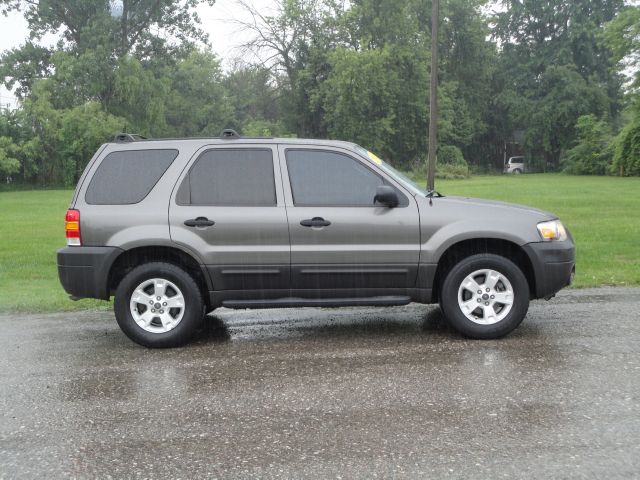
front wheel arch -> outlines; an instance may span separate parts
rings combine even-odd
[[[507,240],[494,238],[474,238],[460,241],[448,247],[438,259],[437,265],[432,284],[432,302],[439,302],[442,283],[449,270],[463,259],[470,256],[481,253],[488,253],[498,255],[506,258],[516,264],[522,271],[528,283],[530,295],[531,299],[535,297],[536,287],[536,280],[534,268],[529,256],[522,247],[515,243]]]

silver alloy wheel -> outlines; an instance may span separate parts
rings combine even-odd
[[[507,277],[498,271],[487,269],[483,269],[473,272],[462,280],[458,293],[458,301],[460,309],[467,318],[476,324],[489,325],[498,323],[508,315],[512,308],[514,300],[514,293],[513,288]]]
[[[183,318],[185,311],[185,303],[183,294],[175,284],[165,279],[153,278],[144,281],[134,289],[130,301],[130,310],[134,320],[143,330],[152,333],[165,333],[175,328]]]

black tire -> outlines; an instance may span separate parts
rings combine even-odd
[[[118,286],[115,295],[114,309],[117,322],[124,333],[133,341],[143,346],[155,348],[166,348],[182,346],[190,341],[197,330],[202,324],[204,316],[204,305],[201,292],[195,280],[186,272],[177,266],[172,264],[160,262],[142,264],[130,271],[122,280]],[[160,333],[155,333],[147,331],[137,324],[133,317],[130,306],[131,297],[135,289],[143,282],[155,278],[161,278],[173,283],[181,291],[184,298],[184,312],[180,321],[172,330]]]
[[[522,170],[520,169],[516,169],[512,172],[515,174],[521,174],[522,172]]]
[[[440,295],[440,305],[445,318],[453,328],[465,336],[478,339],[493,339],[503,337],[518,327],[525,317],[529,306],[529,288],[527,280],[520,268],[507,258],[493,254],[478,254],[463,259],[449,270],[442,284]],[[480,324],[468,319],[458,302],[459,289],[466,277],[481,269],[492,269],[505,276],[513,290],[513,301],[511,309],[504,318],[492,324]]]

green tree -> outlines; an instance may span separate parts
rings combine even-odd
[[[122,12],[119,18],[111,17],[109,2],[104,0],[0,0],[0,12],[4,13],[15,10],[22,11],[28,23],[31,38],[39,40],[48,32],[61,32],[64,43],[71,50],[81,52],[94,48],[98,45],[109,45],[118,57],[134,52],[142,56],[178,50],[183,45],[193,42],[206,41],[207,37],[200,27],[195,8],[200,3],[214,4],[215,0],[122,0]]]
[[[95,102],[88,102],[63,112],[61,118],[61,128],[57,133],[56,140],[58,144],[57,156],[61,171],[53,178],[59,179],[64,185],[71,186],[76,184],[88,162],[92,157],[99,145],[107,141],[111,141],[114,133],[121,129],[124,120],[103,111],[99,103]]]
[[[494,35],[501,41],[507,58],[512,62],[514,72],[521,68],[520,81],[524,80],[529,74],[541,75],[548,67],[562,65],[575,65],[577,71],[585,77],[596,75],[600,81],[607,81],[610,77],[610,53],[598,40],[598,32],[604,24],[610,21],[623,6],[623,0],[576,0],[569,2],[541,2],[537,0],[501,0],[502,10],[495,15]],[[535,82],[535,77],[530,77],[530,81]]]
[[[379,151],[392,161],[406,164],[423,157],[426,149],[429,43],[430,8],[426,0],[355,0],[347,4],[343,2],[303,0],[280,0],[275,16],[265,16],[247,2],[241,2],[251,19],[242,25],[255,36],[244,46],[260,55],[277,73],[271,78],[275,88],[282,96],[281,111],[286,124],[300,136],[335,137],[366,143]],[[491,97],[490,82],[496,53],[494,44],[487,39],[490,32],[486,18],[482,12],[487,2],[481,0],[449,0],[442,5],[441,68],[441,142],[473,151],[478,150],[478,143],[488,128],[484,119]]]
[[[619,175],[640,175],[640,6],[628,6],[617,15],[605,28],[603,35],[604,40],[613,53],[613,57],[616,62],[616,67],[619,72],[629,73],[631,77],[626,97],[627,101],[627,107],[623,115],[623,122],[624,126],[614,140],[615,145],[611,173]]]
[[[599,117],[605,114],[610,118],[616,118],[620,112],[621,89],[621,77],[612,69],[613,59],[611,51],[600,39],[598,33],[616,14],[623,6],[623,0],[580,0],[569,2],[540,2],[536,0],[504,0],[502,11],[495,16],[494,36],[501,42],[500,65],[496,72],[496,93],[508,102],[501,104],[508,109],[504,114],[513,122],[500,127],[505,138],[518,129],[527,131],[526,146],[534,156],[540,157],[545,165],[557,168],[563,151],[571,147],[575,137],[575,123],[581,115],[594,114]]]
[[[618,69],[628,69],[634,72],[634,77],[632,85],[634,89],[640,88],[640,6],[628,6],[623,10],[610,22],[606,26],[603,33],[603,37],[607,45],[613,53],[613,59],[618,65]]]
[[[612,173],[622,176],[640,176],[640,121],[636,118],[625,126],[614,140],[615,146],[612,165],[611,169]]]
[[[265,120],[260,118],[256,118],[249,121],[242,126],[242,134],[251,137],[293,137],[291,133],[287,132],[282,122]]]
[[[319,100],[325,112],[324,125],[331,137],[354,141],[386,156],[394,154],[390,150],[393,136],[396,132],[395,125],[395,112],[389,106],[397,101],[399,78],[394,75],[395,70],[390,67],[394,57],[389,49],[381,49],[358,52],[342,48],[335,51],[330,57],[332,70],[318,92]]]
[[[204,45],[208,41],[199,24],[194,8],[205,0],[124,0],[122,17],[111,18],[108,1],[100,0],[64,0],[58,1],[0,0],[0,11],[20,10],[24,12],[34,42],[50,31],[60,32],[61,41],[49,50],[30,43],[6,53],[0,59],[0,74],[5,85],[16,90],[23,102],[19,111],[20,121],[28,135],[17,140],[22,178],[42,184],[72,184],[99,144],[109,139],[118,131],[132,131],[150,136],[217,135],[222,128],[235,122],[233,107],[223,83],[223,75],[218,61],[213,54],[197,49],[196,44]]]
[[[4,53],[0,57],[0,80],[8,89],[13,91],[18,98],[24,98],[30,94],[34,82],[51,74],[53,70],[51,60],[52,51],[31,41],[27,41],[22,47],[11,49]]]
[[[30,91],[36,78],[56,72],[62,67],[60,83],[64,84],[63,79],[71,79],[72,85],[78,89],[77,105],[89,100],[97,100],[108,107],[114,81],[113,74],[119,59],[129,55],[139,59],[162,59],[166,62],[179,57],[184,48],[197,43],[206,43],[207,38],[200,27],[195,8],[200,3],[214,4],[214,0],[124,0],[121,18],[112,18],[109,9],[109,2],[102,0],[0,0],[0,12],[22,11],[28,23],[31,41],[4,54],[0,59],[0,73],[3,83],[10,89],[18,83],[17,94],[24,98]],[[47,32],[60,32],[61,40],[53,50],[35,46],[33,42],[40,40]],[[66,59],[52,59],[54,52],[64,52],[76,62]]]
[[[258,64],[265,66],[272,71],[272,80],[282,96],[283,116],[286,127],[300,136],[308,135],[321,136],[318,114],[312,107],[319,107],[316,103],[310,102],[313,90],[317,89],[326,70],[325,66],[327,55],[335,48],[343,45],[349,35],[345,33],[345,3],[337,0],[276,0],[273,15],[266,15],[249,0],[237,0],[238,4],[249,20],[238,22],[238,27],[249,36],[249,40],[242,45],[243,51],[254,53]]]
[[[20,161],[14,156],[19,149],[18,146],[14,144],[12,139],[8,137],[0,136],[0,181],[4,180],[5,177],[11,177],[20,171]]]
[[[280,86],[272,79],[272,75],[269,69],[259,65],[255,66],[236,64],[232,70],[225,75],[222,81],[231,102],[236,119],[238,128],[242,130],[244,125],[256,119],[261,119],[267,122],[280,122],[284,124],[284,113],[282,107],[282,97],[286,94]]]
[[[172,136],[217,136],[224,128],[237,126],[233,103],[223,80],[223,75],[218,59],[211,53],[197,50],[193,50],[173,68],[168,69],[166,77],[169,81],[169,91],[165,101],[167,129],[166,133]]]
[[[465,156],[477,163],[483,162],[491,155],[487,148],[487,136],[490,126],[492,108],[491,104],[495,94],[492,90],[492,78],[494,77],[498,55],[495,44],[488,39],[491,33],[485,11],[489,5],[485,0],[446,0],[442,7],[442,28],[440,54],[442,56],[440,78],[443,90],[448,90],[447,96],[452,100],[453,115],[458,126],[457,138],[449,140],[441,136],[442,143],[456,145],[461,148]]]
[[[595,115],[585,115],[578,118],[576,125],[577,139],[576,145],[568,151],[564,163],[564,171],[571,174],[590,175],[602,175],[606,173],[611,159],[611,151],[609,147],[611,136],[608,126],[603,120],[599,120]]]
[[[605,91],[597,86],[585,80],[575,69],[568,67],[549,67],[541,78],[536,100],[533,104],[533,111],[529,111],[525,144],[529,151],[542,157],[547,165],[556,167],[563,153],[572,146],[576,135],[575,125],[580,116],[592,114],[602,117],[608,113],[608,98]]]
[[[33,181],[41,185],[74,185],[88,162],[99,145],[112,139],[114,132],[120,131],[125,123],[124,119],[113,116],[103,111],[99,103],[90,102],[67,109],[55,109],[51,101],[52,93],[50,88],[53,84],[48,79],[35,83],[32,95],[24,101],[23,123],[37,135],[21,143],[19,157],[23,164],[23,176],[25,181]]]
[[[111,98],[108,111],[127,120],[121,128],[126,131],[130,131],[151,137],[165,134],[168,128],[166,116],[168,112],[168,100],[171,95],[171,81],[164,72],[158,75],[153,71],[145,66],[140,60],[129,55],[120,59],[113,73],[113,84],[110,91]]]

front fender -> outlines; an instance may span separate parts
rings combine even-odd
[[[527,234],[518,234],[517,230],[502,228],[498,225],[487,225],[487,221],[466,220],[463,220],[448,224],[430,233],[421,246],[421,254],[420,259],[421,263],[437,264],[439,260],[448,248],[456,244],[465,240],[488,239],[495,239],[507,241],[515,244],[521,246],[531,242],[531,236]]]

